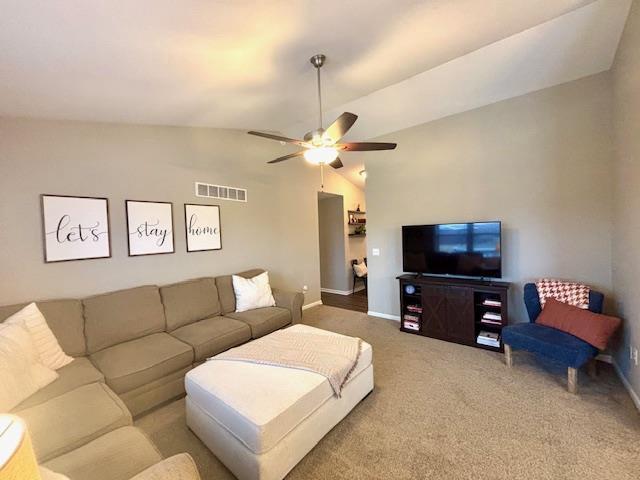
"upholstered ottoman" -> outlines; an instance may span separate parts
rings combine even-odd
[[[342,389],[340,397],[336,396],[327,378],[317,373],[298,369],[228,360],[209,361],[190,371],[186,376],[186,413],[187,425],[240,480],[270,480],[281,479],[338,423],[373,389],[372,347],[362,341],[358,360]],[[294,325],[292,329],[330,335],[339,335],[303,325]]]

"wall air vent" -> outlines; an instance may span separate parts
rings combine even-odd
[[[202,197],[220,199],[243,202],[247,202],[247,190],[245,189],[234,187],[208,184],[200,182],[195,182],[195,195],[198,197]]]

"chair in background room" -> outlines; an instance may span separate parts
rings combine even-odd
[[[512,349],[518,349],[527,351],[553,360],[567,367],[568,390],[572,393],[577,393],[577,370],[589,362],[590,373],[595,376],[595,358],[599,353],[599,349],[570,334],[557,329],[535,323],[542,310],[539,296],[536,284],[529,283],[524,286],[524,300],[530,323],[521,323],[508,326],[502,329],[502,339],[504,346],[506,363],[510,368],[512,364]],[[595,313],[602,313],[604,298],[604,294],[590,289],[588,310]]]
[[[358,278],[362,279],[365,289],[365,293],[367,293],[367,277],[368,273],[367,266],[367,259],[365,256],[362,263],[355,259],[351,261],[353,277],[353,281],[352,294],[355,294],[356,281]]]

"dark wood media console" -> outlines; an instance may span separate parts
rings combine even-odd
[[[510,284],[506,282],[431,276],[419,276],[407,274],[398,277],[400,290],[401,316],[401,330],[405,332],[495,351],[504,351],[500,336],[502,327],[508,325],[508,291]],[[499,345],[493,346],[478,343],[481,332],[485,336],[498,336]]]

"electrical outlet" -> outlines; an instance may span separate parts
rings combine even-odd
[[[632,358],[634,362],[635,366],[638,366],[638,350],[639,349],[635,348],[633,350],[633,358]]]
[[[303,293],[307,293],[308,291],[308,287],[307,285],[303,285],[302,290]]]
[[[380,249],[378,248],[372,248],[372,256],[379,256],[380,254]]]

